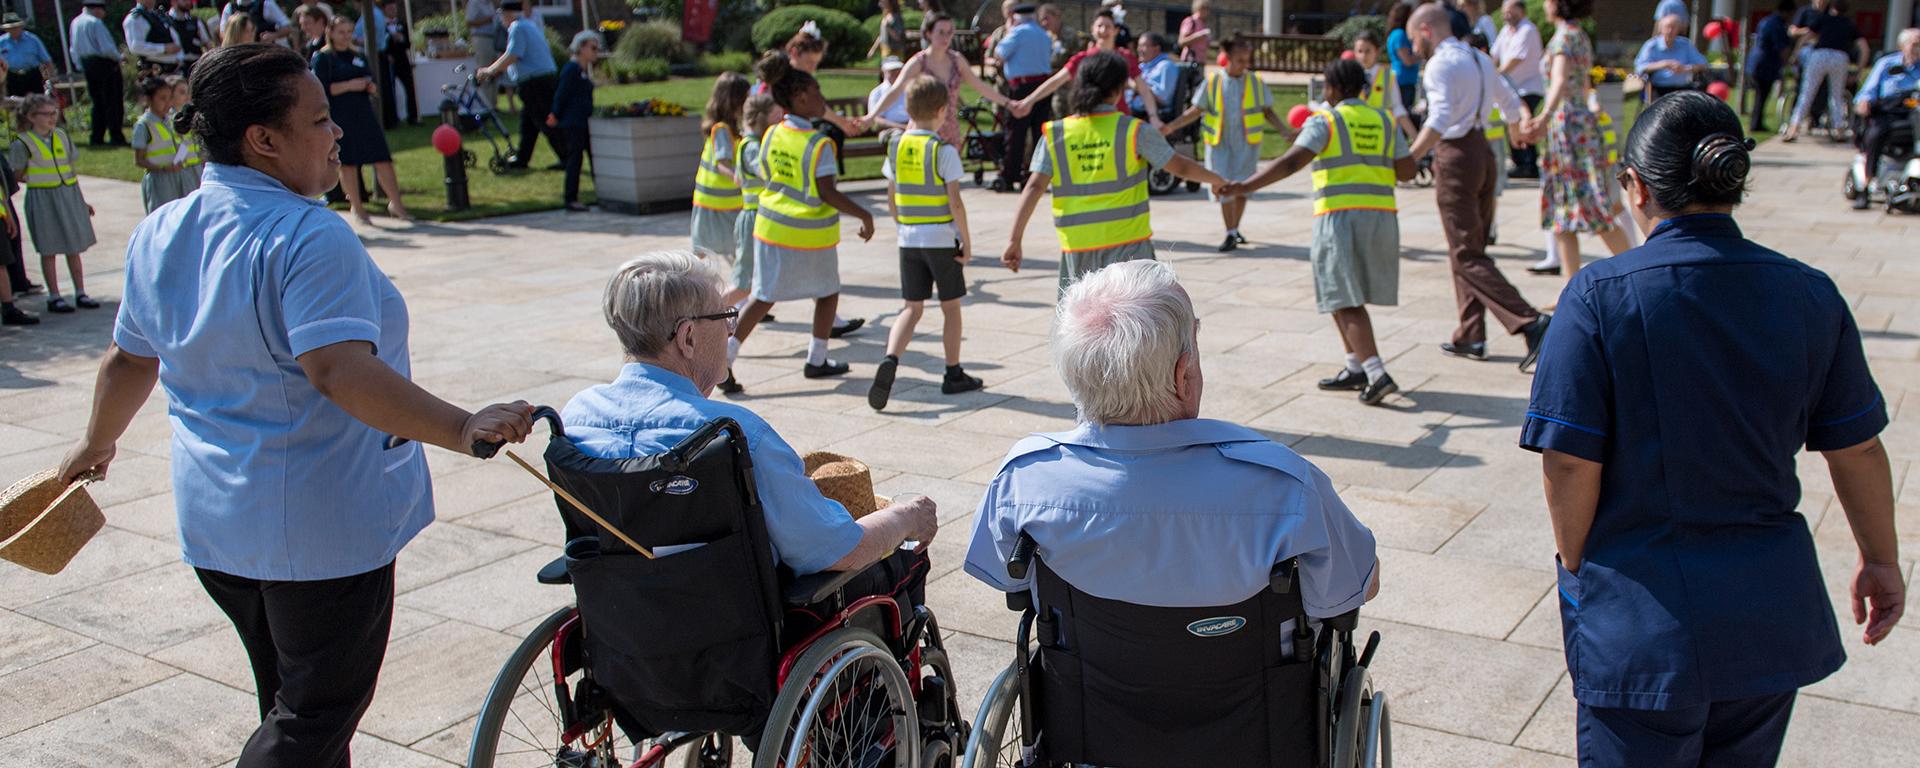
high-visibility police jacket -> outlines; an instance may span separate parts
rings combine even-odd
[[[734,146],[730,140],[724,147],[717,140],[719,132],[724,128],[724,124],[716,124],[708,129],[706,141],[696,173],[693,205],[711,210],[726,211],[737,211],[743,207],[740,189],[732,175],[721,168],[720,160],[732,160]]]
[[[73,172],[72,159],[75,151],[71,140],[63,130],[55,129],[50,141],[42,138],[30,131],[21,132],[17,139],[25,145],[28,151],[28,159],[23,177],[27,188],[53,188],[77,185],[77,175]]]
[[[1209,73],[1203,89],[1202,137],[1208,145],[1219,145],[1224,139],[1223,122],[1226,118],[1225,91],[1229,76],[1221,69]],[[1261,142],[1266,124],[1264,110],[1270,106],[1260,82],[1250,70],[1237,79],[1241,82],[1241,101],[1239,109],[1245,140],[1250,144],[1257,145]]]
[[[900,136],[893,144],[891,162],[894,192],[893,201],[899,224],[940,224],[954,221],[946,186],[948,181],[938,174],[938,154],[943,145],[935,135],[909,132]]]
[[[821,198],[816,176],[823,155],[832,145],[826,135],[817,130],[799,128],[783,121],[769,129],[761,143],[761,165],[766,185],[760,193],[758,212],[754,230],[755,238],[763,242],[792,249],[816,250],[835,247],[840,240],[839,212]]]
[[[1311,163],[1315,216],[1335,211],[1353,209],[1396,211],[1394,159],[1394,123],[1386,111],[1349,100],[1318,114],[1329,124],[1329,137],[1326,146]]]
[[[1150,239],[1152,235],[1148,204],[1148,177],[1151,169],[1138,152],[1138,132],[1144,124],[1128,115],[1104,111],[1089,115],[1075,115],[1043,125],[1043,138],[1053,170],[1051,182],[1051,213],[1064,251],[1073,252],[1109,248]]]
[[[146,126],[148,133],[148,139],[143,155],[148,162],[160,166],[173,166],[182,138],[166,124],[166,120],[149,112],[139,117],[139,123]]]
[[[734,155],[734,164],[741,186],[743,211],[757,211],[759,204],[759,197],[765,186],[759,166],[758,159],[760,153],[758,140],[750,138],[743,138],[735,144]]]

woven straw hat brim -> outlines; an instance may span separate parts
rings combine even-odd
[[[104,516],[83,486],[91,480],[80,480],[70,485],[59,482],[55,470],[46,470],[15,483],[0,494],[0,557],[39,572],[57,574],[105,524]]]

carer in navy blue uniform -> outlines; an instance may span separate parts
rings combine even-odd
[[[1542,353],[1520,445],[1543,453],[1546,493],[1561,562],[1558,584],[1567,662],[1579,704],[1578,743],[1581,766],[1770,766],[1776,762],[1797,689],[1834,673],[1846,660],[1806,519],[1795,510],[1801,495],[1793,463],[1800,448],[1823,453],[1862,556],[1852,591],[1853,617],[1873,645],[1899,620],[1906,593],[1898,563],[1889,462],[1877,436],[1888,423],[1886,404],[1872,379],[1847,302],[1824,273],[1745,239],[1731,213],[1744,191],[1750,162],[1738,115],[1710,95],[1683,91],[1656,102],[1640,117],[1627,141],[1625,183],[1631,201],[1654,225],[1646,245],[1583,270],[1564,292]]]

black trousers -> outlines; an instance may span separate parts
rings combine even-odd
[[[1531,144],[1524,147],[1510,145],[1510,154],[1515,175],[1526,178],[1538,178],[1538,154],[1537,147]],[[1537,110],[1543,99],[1542,95],[1526,94],[1521,97],[1530,111]]]
[[[589,130],[587,124],[577,126],[562,126],[557,129],[556,142],[565,172],[563,191],[563,200],[567,203],[578,202],[581,175],[586,157],[591,153]]]
[[[238,768],[343,768],[350,765],[349,744],[371,701],[388,642],[394,603],[394,565],[389,565],[355,576],[319,581],[261,581],[203,569],[195,569],[206,591],[233,622],[247,652],[255,679],[261,722],[242,750]]]
[[[380,91],[384,127],[391,129],[397,126],[403,106],[409,124],[418,124],[420,120],[412,61],[406,50],[387,52],[383,54],[383,81]],[[405,88],[406,98],[403,103],[399,98],[395,86],[396,82]]]
[[[1877,111],[1865,119],[1865,129],[1860,145],[1866,156],[1866,167],[1869,183],[1879,173],[1882,161],[1893,133],[1899,125],[1909,120],[1908,116],[1896,116]]]
[[[33,68],[22,71],[9,70],[7,74],[6,85],[8,96],[24,96],[44,93],[45,81],[39,69]]]
[[[96,145],[108,142],[122,143],[126,141],[124,132],[125,116],[124,83],[119,62],[109,57],[101,56],[91,56],[82,60],[82,67],[92,104],[91,111],[91,142]]]
[[[1000,171],[1000,179],[1008,186],[1024,182],[1027,176],[1029,154],[1040,141],[1042,126],[1053,119],[1051,100],[1044,100],[1023,118],[1016,118],[1009,113],[1007,117],[1004,150]],[[1014,87],[1009,95],[1016,100],[1022,99],[1034,92],[1042,83],[1034,82]]]
[[[553,98],[557,83],[557,76],[549,74],[532,78],[515,85],[522,103],[520,138],[514,163],[516,167],[525,168],[530,163],[538,137],[547,130],[545,122],[551,111]],[[553,144],[553,137],[550,133],[549,140]]]
[[[1754,81],[1754,94],[1755,100],[1752,107],[1750,127],[1750,133],[1763,133],[1767,131],[1765,124],[1765,116],[1775,87],[1780,77],[1776,74],[1769,77],[1765,77],[1756,75]]]

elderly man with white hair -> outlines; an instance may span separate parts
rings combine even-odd
[[[1667,15],[1656,23],[1656,34],[1644,43],[1635,60],[1635,72],[1648,82],[1647,102],[1680,90],[1693,90],[1696,75],[1706,69],[1708,60],[1684,35],[1685,23],[1680,15]]]
[[[625,363],[613,382],[577,393],[562,412],[568,438],[586,455],[598,458],[633,458],[665,452],[712,419],[724,417],[737,421],[745,432],[774,557],[798,576],[823,571],[864,571],[847,585],[848,597],[887,594],[914,605],[922,602],[928,562],[924,551],[938,530],[935,502],[923,496],[909,496],[857,520],[838,502],[825,498],[807,475],[801,458],[762,418],[741,406],[707,397],[728,374],[727,345],[738,310],[724,301],[721,276],[691,252],[654,252],[623,264],[607,286],[603,313],[624,351]],[[912,552],[899,548],[908,540],[919,542]]]
[[[1897,37],[1898,50],[1885,54],[1874,64],[1854,100],[1856,113],[1867,119],[1861,145],[1867,160],[1867,179],[1876,178],[1899,122],[1910,119],[1898,105],[1902,98],[1920,87],[1920,28],[1906,28]],[[1862,210],[1869,208],[1871,195],[1862,194],[1854,199],[1854,208]]]
[[[1052,343],[1055,365],[1076,403],[1080,424],[1070,432],[1031,435],[1015,445],[981,501],[965,566],[967,572],[1002,592],[1027,589],[1029,581],[1009,579],[1005,566],[1022,531],[1034,539],[1047,566],[1080,591],[1105,599],[1156,607],[1213,607],[1239,603],[1268,588],[1274,565],[1298,557],[1304,609],[1314,619],[1338,616],[1357,608],[1378,591],[1378,566],[1373,536],[1342,503],[1327,475],[1290,449],[1240,425],[1199,418],[1203,387],[1196,318],[1190,298],[1165,263],[1143,260],[1111,265],[1074,283],[1060,300]]]

